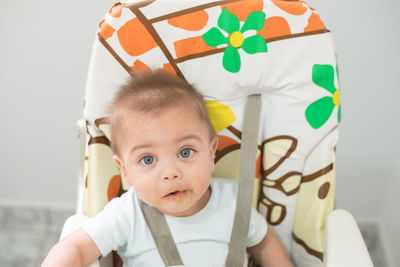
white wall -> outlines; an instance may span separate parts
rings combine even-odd
[[[0,202],[41,204],[47,202],[53,205],[74,206],[76,195],[76,184],[78,145],[75,121],[82,116],[83,98],[89,60],[96,29],[102,17],[114,2],[110,0],[58,1],[45,0],[29,1],[0,0],[0,149]]]
[[[113,1],[109,0],[59,1],[42,0],[34,1],[1,0],[0,5],[0,116],[1,133],[0,146],[0,202],[10,202],[53,203],[73,206],[76,194],[77,146],[75,121],[81,117],[83,94],[94,33],[101,18]],[[400,53],[398,48],[400,41],[400,20],[396,17],[400,8],[400,2],[393,0],[374,1],[370,0],[309,0],[310,4],[319,10],[321,16],[334,35],[339,59],[343,113],[340,139],[338,150],[337,206],[350,210],[357,217],[381,218],[393,246],[400,247],[398,224],[400,226],[399,197],[399,170],[400,132]],[[393,253],[400,266],[399,253]]]

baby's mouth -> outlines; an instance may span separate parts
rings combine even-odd
[[[165,198],[170,199],[180,200],[179,199],[186,194],[187,190],[178,190],[174,191],[171,191],[167,194],[163,197]]]

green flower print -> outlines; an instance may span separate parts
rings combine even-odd
[[[313,66],[312,75],[312,79],[315,84],[320,87],[326,90],[332,94],[332,96],[323,97],[310,104],[305,111],[305,115],[308,122],[314,129],[318,129],[327,122],[331,115],[336,105],[338,107],[338,111],[337,118],[340,123],[341,119],[340,89],[336,89],[334,83],[335,69],[330,65],[321,65],[317,64]],[[338,74],[336,66],[336,72],[338,76]]]
[[[228,37],[225,36],[217,27],[213,27],[202,36],[207,45],[214,47],[223,44],[228,44],[224,52],[223,59],[223,65],[226,70],[230,72],[235,73],[239,71],[241,67],[241,61],[238,49],[241,48],[248,54],[254,54],[260,52],[267,52],[267,46],[266,42],[262,36],[257,34],[246,38],[244,38],[243,33],[248,30],[260,30],[264,27],[265,19],[265,13],[260,11],[255,11],[249,14],[249,15],[241,28],[239,19],[235,15],[231,13],[224,7],[218,19],[218,26],[227,33]]]

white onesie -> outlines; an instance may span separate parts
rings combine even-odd
[[[208,204],[199,212],[189,217],[176,217],[165,215],[169,227],[183,262],[185,266],[194,267],[225,266],[235,212],[237,189],[237,183],[229,180],[213,178],[211,184],[212,193]],[[125,266],[164,266],[141,210],[139,199],[132,187],[119,198],[113,198],[98,215],[88,220],[81,225],[82,229],[91,237],[101,252],[105,256],[113,250],[117,250],[123,261]],[[252,207],[247,247],[255,246],[265,237],[267,230],[266,220]]]

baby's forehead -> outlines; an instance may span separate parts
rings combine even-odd
[[[170,110],[174,110],[173,114],[179,118],[181,114],[185,114],[185,119],[190,122],[194,121],[198,124],[200,124],[207,129],[210,138],[214,137],[213,130],[211,123],[207,121],[208,117],[207,111],[202,112],[201,108],[196,106],[196,104],[181,101],[181,102],[170,103],[169,105],[157,106],[148,107],[144,109],[137,108],[136,106],[123,105],[116,107],[120,110],[114,113],[114,117],[111,122],[112,126],[112,133],[114,140],[126,137],[127,134],[135,130],[135,125],[139,124],[142,126],[149,122],[153,126],[141,127],[142,131],[161,131],[162,128],[157,127],[157,122],[160,122],[159,118],[165,118],[164,114],[168,113],[171,114]],[[180,122],[176,119],[177,127],[184,127],[186,122]]]
[[[197,109],[195,104],[193,103],[181,101],[179,102],[167,104],[160,106],[154,105],[150,105],[144,108],[139,106],[131,105],[126,105],[119,107],[119,112],[118,112],[123,120],[129,120],[137,118],[157,118],[170,111],[170,110],[174,110],[180,112],[188,114],[194,117],[202,118],[201,113]]]
[[[124,116],[125,118],[120,121],[120,126],[117,134],[125,140],[130,139],[130,143],[135,141],[132,139],[151,140],[163,140],[176,141],[175,139],[197,136],[202,137],[197,139],[202,139],[208,137],[209,132],[207,123],[203,120],[191,110],[180,108],[182,107],[173,107],[169,109],[155,113],[132,112],[128,113]]]

